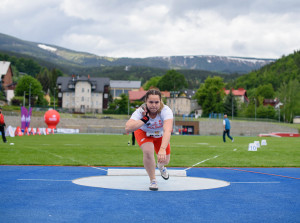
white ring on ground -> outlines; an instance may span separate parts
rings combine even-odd
[[[149,191],[149,186],[150,184],[148,176],[110,176],[105,175],[101,176],[95,176],[83,178],[76,179],[72,181],[75,184],[92,187],[96,187],[110,189],[128,190],[143,191]],[[179,191],[200,190],[211,189],[229,186],[230,184],[229,182],[221,180],[205,178],[193,177],[170,177],[169,180],[164,180],[160,177],[157,177],[158,183],[159,191]]]

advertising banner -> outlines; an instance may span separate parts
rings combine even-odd
[[[32,108],[29,109],[29,111],[25,108],[27,107],[21,107],[21,129],[24,130],[25,130],[26,127],[29,128],[31,119],[32,112]]]
[[[21,107],[21,129],[24,130],[25,130],[26,126],[26,121],[27,113],[27,109],[25,107]]]

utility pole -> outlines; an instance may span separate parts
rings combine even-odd
[[[29,93],[29,110],[31,106],[31,84],[30,82]]]
[[[23,106],[25,107],[26,106],[25,103],[25,97],[26,91],[24,91]]]
[[[255,122],[256,120],[256,98],[254,98],[255,102]]]
[[[54,87],[54,111],[55,109],[55,97],[56,91],[56,87]]]
[[[130,107],[129,98],[129,91],[128,93],[128,105],[127,103],[128,107],[128,118],[129,116],[129,112],[130,110],[129,105]]]
[[[233,101],[233,97],[234,97],[232,94],[232,119],[233,121],[234,113]]]

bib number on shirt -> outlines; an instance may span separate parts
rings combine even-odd
[[[162,131],[157,131],[153,132],[146,132],[146,136],[149,137],[159,138],[162,137],[163,133]]]

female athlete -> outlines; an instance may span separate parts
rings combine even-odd
[[[169,175],[165,166],[169,163],[170,159],[170,138],[173,126],[173,114],[171,110],[168,106],[164,105],[161,98],[161,92],[157,89],[150,89],[145,96],[145,104],[144,104],[132,114],[131,118],[127,121],[125,129],[127,133],[134,132],[137,142],[143,152],[143,160],[144,166],[150,179],[150,183],[149,190],[158,190],[158,187],[155,175],[156,164],[154,154],[154,150],[157,155],[157,166],[161,173],[162,179],[169,180]]]

